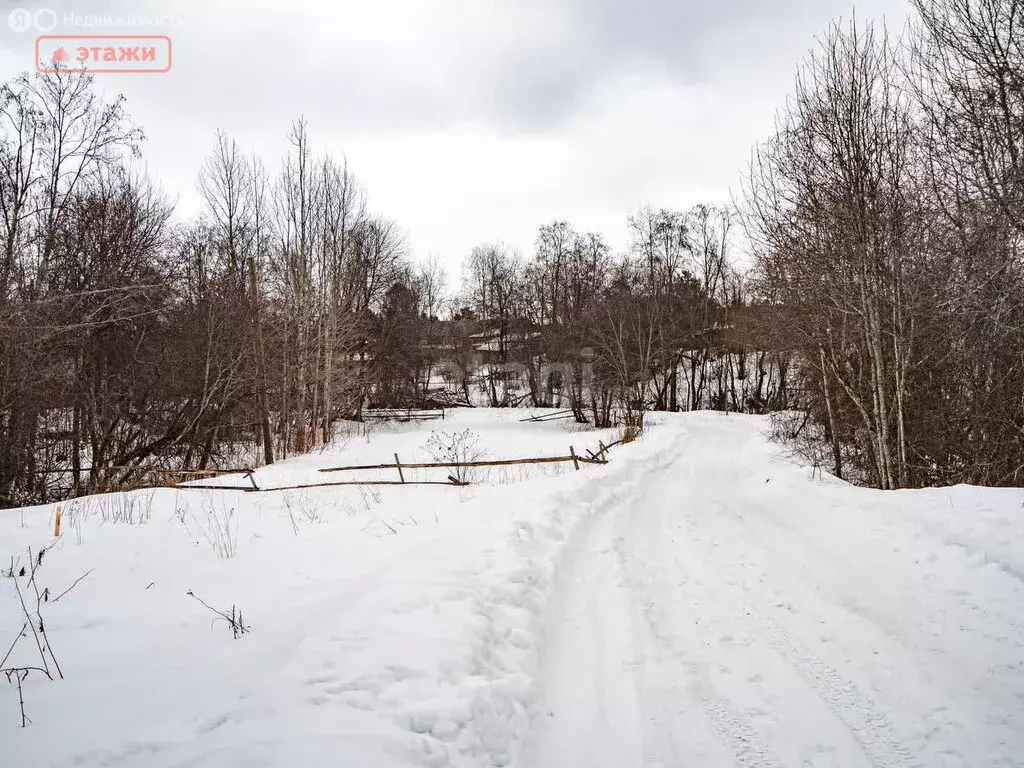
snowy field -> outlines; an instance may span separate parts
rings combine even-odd
[[[52,545],[35,577],[55,597],[88,571],[74,590],[42,605],[47,633],[65,680],[31,676],[23,684],[29,727],[21,729],[17,690],[0,676],[0,766],[271,766],[621,768],[636,766],[1024,766],[1024,490],[945,489],[890,493],[854,488],[791,463],[766,441],[764,418],[698,413],[652,417],[640,441],[613,449],[610,464],[572,470],[572,464],[482,470],[471,487],[373,486],[256,493],[165,489],[78,500],[65,509],[61,539],[52,543],[53,507],[0,511],[0,566],[17,570],[41,547]],[[616,439],[611,431],[582,431],[563,422],[518,424],[523,411],[456,410],[447,421],[383,427],[255,473],[261,488],[342,479],[318,468],[346,464],[430,461],[425,446],[432,430],[476,432],[488,458],[562,455]],[[0,655],[23,625],[13,578],[0,578]],[[239,607],[251,631],[238,639],[188,592],[219,609]],[[6,666],[39,663],[30,634],[19,642]]]

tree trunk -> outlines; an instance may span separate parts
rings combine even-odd
[[[251,261],[249,267],[250,291],[253,304],[254,330],[254,350],[256,361],[256,379],[257,403],[261,434],[263,446],[264,464],[269,465],[274,463],[273,441],[269,416],[267,376],[262,322],[261,299],[258,289],[255,261]]]

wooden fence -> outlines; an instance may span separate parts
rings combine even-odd
[[[541,414],[518,420],[522,423],[529,422],[539,423],[549,421],[563,420],[573,418],[575,418],[575,413],[571,410],[567,409],[553,413]]]
[[[431,409],[398,408],[396,409],[370,409],[364,410],[362,415],[364,420],[391,421],[407,422],[412,421],[435,420],[445,420],[445,408]]]
[[[398,479],[383,479],[327,482],[265,488],[258,485],[252,468],[188,470],[155,468],[146,468],[145,471],[166,478],[160,485],[142,485],[119,490],[135,490],[157,487],[167,487],[182,490],[211,490],[256,493],[314,488],[349,486],[392,486],[407,485],[463,487],[471,484],[461,478],[461,469],[566,463],[572,463],[577,472],[582,465],[607,465],[609,449],[632,441],[636,436],[631,434],[629,438],[624,438],[608,444],[599,441],[597,450],[585,449],[586,455],[580,455],[570,444],[568,455],[457,462],[431,462],[403,463],[396,452],[394,463],[343,466],[323,468],[317,471],[324,473],[359,471],[397,471]],[[404,471],[414,469],[446,469],[455,471],[442,481],[407,480]],[[240,475],[249,485],[190,485],[182,484],[227,475]],[[47,470],[56,473],[71,470]],[[82,468],[81,472],[88,472],[90,468]],[[108,470],[117,468],[104,467]]]
[[[453,462],[429,462],[403,463],[396,452],[393,463],[341,466],[318,469],[322,473],[331,473],[355,471],[371,472],[378,471],[396,471],[398,479],[386,479],[326,482],[267,488],[262,488],[257,485],[252,471],[247,471],[244,476],[252,486],[194,485],[183,485],[176,482],[172,487],[180,489],[209,490],[228,490],[244,492],[263,492],[345,486],[379,486],[422,485],[456,487],[463,487],[471,484],[461,478],[463,469],[472,468],[499,467],[564,463],[572,463],[577,472],[582,465],[603,465],[608,463],[608,449],[624,442],[620,440],[607,445],[600,441],[597,451],[586,449],[586,455],[577,454],[574,446],[569,446],[569,455],[507,459]],[[422,469],[446,469],[454,472],[444,481],[430,481],[410,480],[406,478],[405,470],[417,470]]]

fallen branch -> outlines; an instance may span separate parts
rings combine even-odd
[[[92,573],[94,569],[90,569],[73,582],[69,587],[62,592],[50,602],[56,603],[58,601],[69,592],[83,580]]]

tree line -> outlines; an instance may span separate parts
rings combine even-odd
[[[792,98],[779,113],[776,135],[756,151],[746,186],[745,215],[756,246],[756,279],[759,296],[782,310],[774,314],[784,346],[797,354],[797,406],[803,411],[782,432],[804,452],[840,476],[884,488],[971,483],[998,485],[1024,485],[1024,262],[1024,3],[1019,0],[913,0],[914,20],[899,40],[871,23],[835,24],[801,69]]]
[[[744,338],[741,329],[749,326],[752,308],[747,276],[735,266],[731,253],[736,216],[730,207],[699,205],[687,211],[644,208],[629,216],[630,244],[624,253],[615,254],[599,233],[579,233],[565,220],[541,227],[533,253],[527,258],[500,243],[475,247],[464,264],[462,313],[489,329],[489,352],[484,365],[470,367],[482,380],[491,406],[526,403],[534,407],[557,405],[573,408],[579,419],[607,427],[617,420],[636,422],[645,410],[670,411],[710,408],[761,413],[788,403],[787,375],[790,359],[786,350]],[[505,387],[511,374],[513,389]]]
[[[498,242],[477,245],[464,259],[459,291],[452,293],[440,258],[413,259],[399,224],[374,210],[346,161],[316,150],[304,119],[290,125],[283,162],[273,169],[220,132],[196,177],[203,211],[186,221],[138,162],[145,135],[130,119],[123,99],[103,100],[88,75],[63,72],[15,77],[0,92],[0,505],[17,505],[142,483],[154,467],[200,469],[246,462],[270,463],[330,441],[340,420],[357,419],[366,406],[466,405],[561,407],[596,425],[637,424],[647,410],[712,409],[777,414],[778,434],[807,458],[846,479],[886,488],[969,482],[1009,486],[1024,482],[1024,48],[1024,0],[913,0],[916,19],[898,40],[870,22],[836,23],[803,65],[772,137],[755,150],[739,202],[680,210],[645,207],[628,216],[630,239],[624,252],[560,219],[541,227],[527,255]]]
[[[0,89],[0,209],[3,243],[0,253],[0,505],[22,504],[138,483],[152,467],[201,468],[238,461],[233,452],[247,445],[257,461],[270,463],[330,438],[336,420],[357,413],[373,365],[353,365],[379,331],[378,309],[392,284],[420,285],[398,225],[368,208],[365,194],[344,161],[314,150],[304,120],[291,125],[285,159],[275,172],[221,133],[197,177],[204,211],[191,221],[175,221],[171,201],[136,163],[144,134],[128,117],[123,98],[104,101],[88,75],[60,72],[17,77]]]

